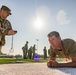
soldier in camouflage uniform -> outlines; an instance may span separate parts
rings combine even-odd
[[[47,64],[48,67],[76,67],[76,42],[74,40],[70,39],[65,39],[61,40],[60,34],[56,31],[53,31],[49,33],[48,36],[49,42],[51,46],[50,51],[50,59],[48,63]],[[73,61],[66,63],[60,63],[56,62],[56,55],[58,55],[63,58],[69,58]]]
[[[33,60],[35,56],[36,47],[35,46],[37,45],[34,45],[32,49],[33,51]]]
[[[48,54],[50,57],[50,49],[48,49]]]
[[[28,58],[31,59],[32,59],[32,47],[31,45],[28,51]]]
[[[11,11],[8,7],[3,5],[0,10],[0,54],[2,54],[1,49],[3,48],[1,47],[5,45],[5,36],[8,35],[13,35],[17,32],[14,30],[13,31],[10,21],[6,19],[10,14],[11,16]]]
[[[24,47],[22,47],[23,53],[23,58],[26,59],[27,59],[28,47],[28,41],[26,41],[26,43]]]
[[[23,53],[23,59],[25,59],[25,47],[22,47]]]
[[[47,50],[45,46],[43,50],[44,54],[44,59],[48,58],[47,57]]]

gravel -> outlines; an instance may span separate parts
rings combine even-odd
[[[0,65],[0,75],[60,75],[58,74],[63,75],[76,75],[76,68],[48,68],[46,65],[46,63],[20,63],[16,64],[6,64]]]

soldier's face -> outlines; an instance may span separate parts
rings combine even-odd
[[[8,11],[2,10],[2,17],[3,19],[7,18],[10,14]]]
[[[59,37],[55,37],[55,35],[54,35],[50,37],[49,38],[49,43],[50,43],[52,47],[56,49],[59,45],[61,41],[61,38]]]

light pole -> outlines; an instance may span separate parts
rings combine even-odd
[[[38,43],[39,39],[36,39],[37,43],[37,55],[38,53]]]
[[[40,59],[39,55],[38,54],[38,43],[39,39],[36,39],[37,43],[37,53],[34,58],[34,59],[37,63]]]

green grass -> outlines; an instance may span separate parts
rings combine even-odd
[[[19,63],[35,63],[36,61],[32,59],[22,59],[10,58],[0,58],[0,64],[6,64]],[[46,59],[44,60],[45,59],[40,59],[37,63],[41,63],[46,62],[50,59]],[[60,62],[65,60],[61,58],[57,58],[57,62]]]
[[[18,63],[35,63],[36,61],[32,59],[21,59],[9,58],[0,58],[0,64],[5,64]],[[38,62],[38,63],[47,62],[48,60],[49,59],[43,60],[45,59],[40,59]]]
[[[0,58],[0,64],[8,64],[16,61],[16,59],[12,59],[6,58]]]

